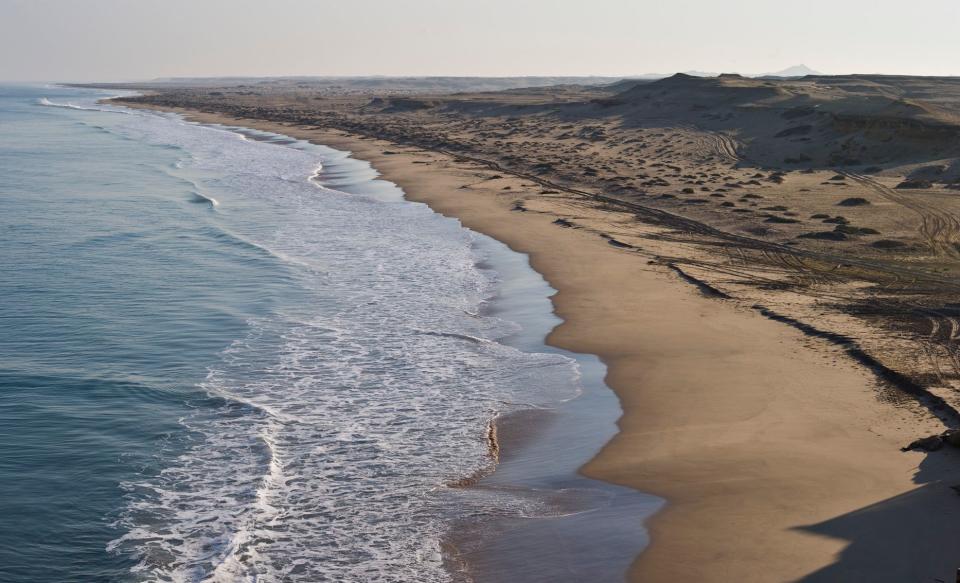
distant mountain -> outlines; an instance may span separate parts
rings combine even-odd
[[[797,77],[802,77],[808,75],[821,75],[823,74],[810,68],[805,65],[801,64],[786,68],[780,71],[759,75],[759,77],[778,77],[782,78]]]
[[[677,73],[645,73],[647,74],[632,75],[625,78],[628,80],[657,80],[667,78],[672,76]],[[682,74],[695,77],[714,77],[718,76],[718,73],[691,70],[681,72]]]

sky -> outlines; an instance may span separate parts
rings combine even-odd
[[[512,76],[517,75],[591,75],[622,76],[683,71],[766,73],[802,63],[828,74],[865,73],[960,75],[960,0],[800,0],[145,0],[0,0],[0,81],[125,81],[180,76],[394,75]]]

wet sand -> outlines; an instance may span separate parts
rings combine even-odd
[[[594,355],[576,354],[543,344],[549,331],[561,322],[553,313],[549,297],[556,292],[529,266],[528,259],[489,237],[476,238],[477,249],[486,258],[482,263],[498,272],[499,291],[484,311],[520,325],[518,331],[499,341],[526,352],[559,354],[577,361],[580,376],[581,394],[543,407],[519,409],[500,416],[494,421],[497,452],[496,469],[469,486],[469,495],[489,500],[510,500],[507,504],[499,501],[481,515],[454,521],[444,541],[450,570],[455,573],[455,581],[483,582],[546,581],[557,583],[622,580],[632,561],[650,541],[643,522],[663,506],[663,499],[585,476],[578,471],[618,432],[615,423],[621,413],[618,400],[603,381],[607,369]]]
[[[553,299],[556,313],[565,321],[548,336],[549,344],[576,352],[597,354],[609,368],[606,383],[617,393],[624,411],[617,434],[583,470],[586,475],[662,496],[669,504],[651,521],[652,545],[631,565],[630,578],[636,581],[950,581],[960,561],[951,548],[960,533],[960,504],[949,486],[960,481],[960,461],[952,451],[929,457],[917,452],[901,453],[899,447],[921,435],[941,430],[939,422],[904,408],[891,407],[872,372],[858,365],[835,345],[765,317],[738,302],[707,297],[664,265],[649,263],[642,241],[606,239],[588,225],[614,226],[629,217],[616,210],[576,205],[567,197],[540,196],[518,209],[516,193],[535,187],[529,181],[442,154],[334,132],[203,113],[198,120],[271,130],[354,152],[419,201],[530,256],[532,265],[559,292]],[[579,229],[555,221],[572,217]]]

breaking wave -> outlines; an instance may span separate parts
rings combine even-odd
[[[496,276],[481,268],[473,234],[422,205],[408,203],[382,183],[347,195],[326,185],[324,172],[358,185],[341,153],[291,140],[239,140],[231,131],[191,124],[170,116],[145,114],[119,119],[110,128],[132,139],[188,152],[170,172],[195,187],[194,196],[214,207],[222,202],[224,212],[195,214],[230,245],[247,245],[262,260],[282,263],[299,290],[298,302],[277,301],[269,314],[249,320],[246,331],[211,363],[201,387],[206,396],[183,421],[187,444],[162,453],[164,470],[125,482],[126,507],[116,524],[123,532],[108,549],[135,559],[134,580],[171,582],[446,581],[439,544],[450,523],[468,516],[498,514],[525,517],[553,511],[529,493],[468,493],[451,485],[492,465],[487,430],[491,418],[519,407],[545,407],[578,394],[579,384],[575,361],[563,355],[526,353],[500,342],[516,325],[485,314],[484,307],[497,290]]]

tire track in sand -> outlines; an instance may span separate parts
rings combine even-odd
[[[839,171],[838,173],[848,177],[878,194],[885,199],[900,205],[916,213],[920,218],[921,222],[918,232],[935,254],[952,259],[960,259],[960,250],[957,245],[960,240],[960,220],[953,214],[939,207],[915,197],[897,191],[866,176],[849,172]]]

